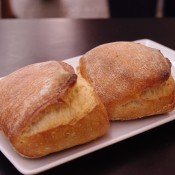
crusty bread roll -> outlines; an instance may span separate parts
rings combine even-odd
[[[169,60],[163,56],[159,50],[147,47],[141,44],[132,42],[113,42],[115,43],[110,43],[99,46],[91,50],[82,56],[79,63],[79,71],[82,76],[92,85],[104,104],[107,109],[109,116],[110,120],[124,120],[135,119],[147,116],[164,113],[170,111],[174,108],[175,104],[175,84],[171,74],[171,64]]]
[[[24,67],[12,73],[0,81],[0,125],[3,131],[17,152],[26,157],[36,158],[74,146],[88,142],[97,138],[105,134],[109,126],[109,122],[106,110],[103,104],[99,99],[92,87],[81,77],[77,78],[72,67],[65,63],[56,61],[50,61],[48,62],[38,63]]]

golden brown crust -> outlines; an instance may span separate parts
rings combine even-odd
[[[109,124],[106,111],[102,103],[100,103],[96,105],[96,106],[93,110],[86,114],[80,119],[63,125],[59,125],[55,128],[51,128],[42,132],[39,132],[26,137],[24,136],[17,138],[14,143],[15,147],[19,150],[21,155],[32,158],[40,157],[47,154],[57,152],[78,145],[83,144],[96,139],[106,133],[109,127]],[[28,149],[31,148],[33,149]]]
[[[27,123],[31,121],[35,115],[35,113],[38,113],[50,104],[54,104],[58,102],[59,98],[63,95],[70,86],[72,84],[76,82],[76,76],[72,67],[64,63],[56,61],[48,61],[50,62],[36,63],[38,64],[29,65],[16,71],[2,79],[0,83],[0,97],[1,95],[0,104],[1,108],[0,113],[0,124],[4,132],[8,137],[10,139],[26,128]]]
[[[2,97],[0,100],[0,123],[3,131],[16,151],[23,156],[33,158],[41,157],[51,153],[55,152],[88,142],[104,135],[107,131],[109,127],[109,122],[106,109],[92,88],[87,81],[80,77],[78,79],[74,72],[73,68],[65,63],[54,61],[49,61],[51,62],[39,63],[25,67],[9,75],[0,82],[0,96]]]
[[[118,117],[113,112],[117,105],[124,104],[131,100],[136,98],[137,95],[150,88],[159,86],[169,78],[171,73],[171,64],[169,60],[163,56],[159,50],[147,47],[141,44],[136,43],[132,42],[113,42],[115,43],[110,43],[99,46],[91,50],[81,57],[79,64],[79,69],[81,74],[85,79],[89,81],[96,91],[99,96],[106,106],[111,119],[117,119]],[[129,110],[127,114],[124,118],[134,118],[129,115]],[[140,117],[139,113],[135,118]],[[140,115],[143,116],[144,112]]]

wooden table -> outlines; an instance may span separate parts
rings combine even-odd
[[[148,38],[173,49],[175,49],[175,19],[148,19],[144,18],[132,19],[125,19],[74,20],[64,19],[46,19],[24,20],[0,20],[0,76],[4,76],[17,69],[28,64],[43,61],[54,59],[61,60],[80,55],[92,48],[102,43],[125,40],[129,41]],[[138,174],[145,175],[163,175],[165,174],[170,175],[175,173],[175,122],[173,121],[142,134],[136,136],[77,159],[54,168],[43,173],[46,174],[80,174],[121,175],[134,175]],[[1,152],[0,155],[0,174],[20,174],[6,158]]]

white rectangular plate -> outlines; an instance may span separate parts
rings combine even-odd
[[[57,153],[55,153],[45,157],[37,159],[30,159],[24,158],[18,155],[12,148],[8,141],[1,132],[0,135],[0,150],[19,171],[24,174],[34,174],[39,173],[46,170],[82,156],[110,145],[118,142],[151,129],[171,121],[175,119],[175,110],[167,114],[155,116],[136,120],[131,121],[117,122],[112,122],[109,130],[107,134],[103,137],[87,144],[79,146]],[[150,40],[145,39],[135,41],[144,44],[147,46],[155,48],[160,49],[163,54],[168,58],[169,58],[172,63],[172,73],[175,78],[175,51],[172,50],[162,45]],[[75,68],[78,65],[79,57],[69,59],[64,61],[70,64]]]

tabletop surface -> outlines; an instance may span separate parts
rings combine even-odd
[[[175,18],[163,19],[154,19],[140,18],[134,19],[126,18],[124,19],[105,19],[83,20],[59,19],[12,20],[0,20],[0,76],[4,76],[13,71],[21,67],[32,63],[56,59],[61,60],[81,55],[96,46],[104,43],[118,41],[131,41],[141,39],[150,39],[166,46],[172,49],[175,49],[175,37],[174,33],[175,29]],[[54,168],[46,171],[41,174],[92,174],[113,175],[111,174],[124,175],[138,174],[147,175],[145,174],[154,175],[174,174],[175,168],[175,139],[174,135],[175,131],[175,122],[173,121],[144,133],[105,148]],[[0,151],[0,174],[20,174]]]

